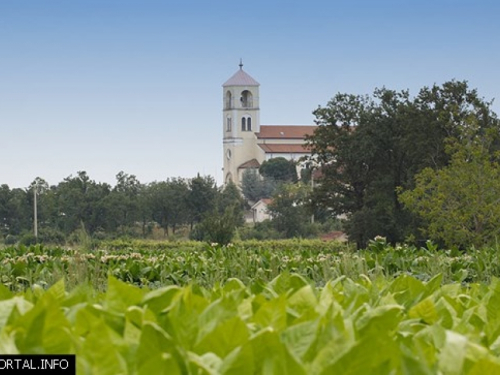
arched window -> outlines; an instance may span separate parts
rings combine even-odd
[[[252,124],[251,117],[248,115],[244,115],[241,120],[241,127],[242,131],[251,131],[252,129]]]
[[[232,181],[232,174],[229,172],[226,176],[225,183],[226,181],[226,184]]]
[[[244,90],[241,94],[240,100],[241,102],[241,106],[245,108],[249,108],[253,107],[253,100],[252,93],[248,90]]]
[[[232,95],[230,91],[228,91],[226,92],[225,103],[225,107],[226,109],[230,109],[232,106]]]
[[[232,121],[231,117],[227,117],[226,122],[226,130],[227,132],[231,132],[232,128]]]

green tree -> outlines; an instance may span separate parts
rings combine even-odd
[[[470,90],[466,82],[451,81],[431,88],[423,88],[415,98],[411,99],[408,91],[397,92],[383,88],[375,90],[373,97],[338,94],[324,107],[318,108],[314,113],[319,126],[308,140],[312,150],[311,161],[321,165],[322,177],[314,191],[312,198],[317,206],[328,208],[333,216],[346,213],[348,219],[345,226],[350,238],[357,242],[359,247],[364,247],[368,240],[378,235],[385,236],[391,242],[403,241],[408,235],[416,232],[416,218],[399,202],[396,190],[400,188],[404,190],[414,188],[414,176],[426,167],[441,168],[449,163],[450,157],[445,148],[450,139],[460,139],[467,130],[470,117],[476,119],[477,127],[474,131],[481,132],[496,125],[496,121],[489,108],[490,104],[479,98],[475,90]]]
[[[288,238],[307,235],[306,230],[307,225],[310,221],[311,213],[307,204],[310,190],[310,186],[299,183],[297,184],[285,183],[279,186],[272,198],[272,202],[269,204],[268,209],[275,229],[283,235]]]
[[[164,230],[168,236],[168,227],[172,228],[172,233],[175,234],[178,227],[187,222],[189,216],[187,199],[189,194],[188,183],[183,178],[173,178],[160,182],[155,182],[149,185],[150,195],[150,206],[152,210],[152,217]]]
[[[243,172],[241,186],[242,192],[246,200],[254,203],[263,198],[270,198],[274,192],[277,184],[275,180],[271,178],[265,178],[261,177],[256,169],[248,169]]]
[[[111,191],[109,195],[105,198],[104,205],[106,209],[106,231],[113,232],[120,231],[122,234],[129,233],[136,223],[141,220],[140,203],[140,196],[143,192],[143,186],[135,176],[127,174],[122,171],[116,175],[116,184]]]
[[[214,178],[210,176],[200,176],[199,174],[194,178],[190,179],[188,183],[189,191],[187,195],[187,205],[189,212],[189,219],[192,229],[195,222],[198,223],[203,219],[205,213],[211,212],[215,208],[217,189]]]
[[[105,198],[111,193],[111,185],[104,183],[97,183],[91,179],[85,171],[79,171],[75,177],[71,176],[64,179],[57,187],[58,223],[58,227],[67,235],[76,230],[81,229],[82,223],[88,232],[91,234],[106,227],[107,219]]]
[[[244,220],[245,202],[239,190],[235,184],[231,181],[225,185],[222,191],[218,194],[217,209],[220,214],[224,214],[228,210],[232,210],[234,218],[234,223],[236,227],[242,226],[244,224]]]
[[[480,136],[475,139],[462,139],[457,147],[453,148],[454,152],[449,165],[439,170],[427,168],[416,175],[416,188],[403,192],[400,196],[400,200],[412,211],[423,219],[422,233],[437,241],[447,246],[454,246],[467,247],[473,245],[478,247],[496,241],[500,233],[500,166],[498,162],[498,152],[493,152],[492,139],[483,143]],[[493,136],[498,136],[499,128]]]
[[[292,160],[288,160],[283,157],[275,157],[277,158],[272,158],[263,162],[259,169],[259,172],[264,178],[271,179],[277,182],[297,182],[298,178],[297,176],[296,163]]]

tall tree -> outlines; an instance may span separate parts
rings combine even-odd
[[[431,88],[423,88],[415,98],[411,99],[408,91],[397,92],[383,88],[375,90],[373,97],[338,94],[323,108],[319,108],[314,112],[318,128],[308,141],[312,149],[312,159],[322,165],[322,179],[312,195],[317,206],[330,207],[334,215],[344,214],[348,216],[346,228],[350,237],[361,247],[371,238],[377,235],[386,236],[390,242],[402,241],[408,235],[416,231],[416,218],[405,209],[398,199],[397,188],[410,189],[414,186],[414,176],[425,167],[438,168],[446,166],[450,159],[444,148],[450,139],[461,138],[468,128],[467,121],[471,116],[477,118],[478,132],[493,126],[488,103],[479,98],[475,90],[470,90],[466,82],[451,81]]]
[[[438,170],[426,168],[416,175],[416,185],[414,189],[405,191],[401,194],[400,199],[409,209],[423,219],[422,231],[424,235],[447,246],[454,246],[467,247],[473,245],[478,247],[495,242],[500,234],[500,158],[493,145],[499,137],[500,126],[493,132],[489,131],[482,136],[477,135],[473,138],[466,137],[454,144],[449,149],[452,154],[450,165]]]
[[[187,195],[187,203],[189,212],[191,227],[193,227],[194,223],[198,223],[203,219],[203,215],[211,211],[215,208],[215,200],[217,192],[215,181],[212,176],[200,176],[198,173],[197,177],[190,179],[188,184],[189,188],[189,191]]]

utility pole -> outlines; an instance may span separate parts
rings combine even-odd
[[[38,231],[37,214],[37,188],[38,184],[36,182],[34,185],[34,235],[37,240],[38,236]]]

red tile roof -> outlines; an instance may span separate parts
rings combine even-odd
[[[260,147],[267,153],[300,153],[305,154],[310,153],[310,152],[306,145],[298,144],[259,144],[259,148]]]
[[[291,125],[261,125],[260,128],[260,132],[256,134],[258,139],[304,139],[306,135],[312,135],[317,126],[305,126],[299,125],[295,126]]]

